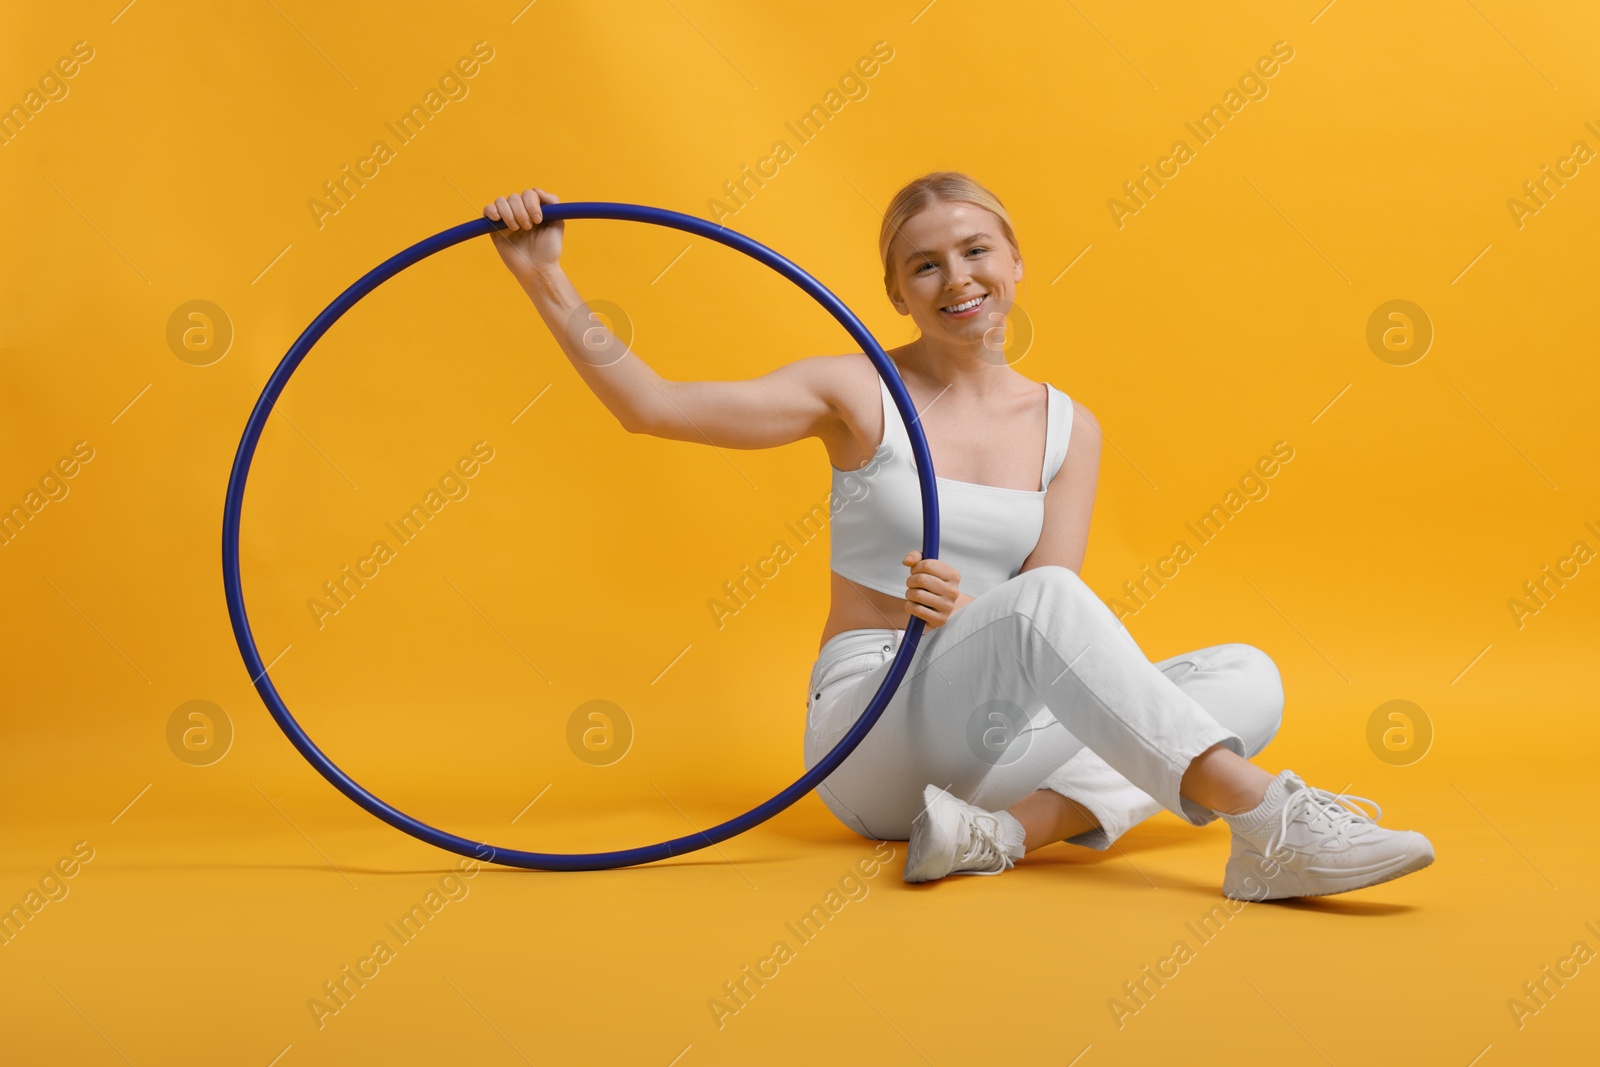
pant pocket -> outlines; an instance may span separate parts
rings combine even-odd
[[[866,651],[849,653],[825,664],[819,664],[813,671],[807,701],[807,732],[814,736],[823,732],[838,735],[831,714],[842,695],[850,691],[850,685],[880,666],[892,655],[892,643],[885,642]]]

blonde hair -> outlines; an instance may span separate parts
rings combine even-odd
[[[966,174],[952,171],[937,171],[925,174],[908,183],[895,194],[886,210],[880,232],[879,245],[886,293],[890,293],[894,272],[889,257],[891,241],[906,221],[935,202],[966,202],[990,211],[998,217],[1002,234],[1020,261],[1021,253],[1008,211],[996,195]]]

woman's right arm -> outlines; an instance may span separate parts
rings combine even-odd
[[[584,381],[626,430],[664,438],[741,449],[767,448],[825,434],[840,427],[839,404],[842,376],[837,356],[817,356],[794,361],[758,378],[736,381],[673,381],[664,379],[629,349],[587,307],[559,264],[564,222],[542,222],[542,205],[560,202],[558,197],[541,189],[529,189],[485,206],[485,217],[505,220],[507,229],[494,233],[495,247]]]

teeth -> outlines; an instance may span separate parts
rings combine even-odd
[[[955,313],[967,310],[977,306],[984,298],[980,295],[962,304],[952,306],[942,309],[946,311]]]

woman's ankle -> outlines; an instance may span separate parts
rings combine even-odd
[[[1273,776],[1232,751],[1221,742],[1195,757],[1180,782],[1180,795],[1220,814],[1241,814],[1259,806],[1273,780]]]
[[[1009,813],[1021,823],[1026,831],[1025,846],[1028,851],[1071,838],[1100,827],[1096,818],[1087,808],[1060,793],[1047,789],[1039,789],[1008,809]]]

